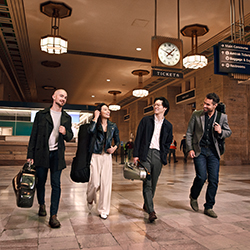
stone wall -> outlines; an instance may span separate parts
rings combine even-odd
[[[211,92],[216,92],[219,96],[221,101],[226,104],[226,112],[228,116],[229,125],[233,133],[232,133],[231,137],[226,139],[226,150],[221,159],[221,163],[226,165],[241,164],[250,164],[250,138],[249,134],[250,116],[250,85],[238,84],[238,81],[230,79],[228,76],[218,75],[214,75],[214,66],[212,62],[206,67],[199,70],[193,70],[182,79],[170,86],[166,86],[152,93],[148,96],[123,108],[130,111],[130,120],[125,122],[120,118],[117,124],[120,131],[121,140],[126,141],[129,137],[130,132],[136,133],[137,127],[143,115],[143,108],[148,106],[148,98],[154,99],[155,97],[162,96],[166,97],[169,101],[170,105],[170,110],[166,118],[168,120],[172,123],[174,136],[178,144],[177,149],[177,156],[182,157],[183,153],[179,150],[180,142],[186,132],[189,120],[193,111],[191,103],[196,103],[196,109],[199,110],[203,108],[203,102],[206,95]],[[176,95],[186,91],[183,87],[186,81],[191,79],[191,84],[190,89],[195,88],[196,90],[196,97],[191,101],[184,102],[180,104],[175,104],[175,97]],[[118,111],[115,116],[122,115],[123,119],[124,111]]]

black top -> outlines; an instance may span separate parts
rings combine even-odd
[[[205,124],[204,133],[202,138],[200,142],[200,146],[203,147],[214,147],[213,139],[212,134],[213,130],[213,126],[215,114],[214,112],[210,119],[207,113],[205,113]]]

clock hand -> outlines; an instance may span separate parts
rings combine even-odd
[[[161,50],[168,54],[168,52],[161,48]]]
[[[161,50],[165,52],[165,54],[166,52],[168,57],[169,55],[172,56],[172,54],[175,50],[174,48],[173,50],[169,52],[161,48]]]
[[[176,49],[171,50],[173,51],[167,52],[168,56],[171,55],[172,55],[172,54],[175,50]]]

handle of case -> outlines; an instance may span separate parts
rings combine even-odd
[[[147,173],[146,179],[149,180],[151,180],[151,175],[147,168],[139,161],[141,160],[137,160],[138,164],[144,168]]]

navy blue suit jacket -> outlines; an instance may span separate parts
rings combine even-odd
[[[149,148],[151,140],[153,135],[154,129],[154,115],[143,117],[138,127],[135,141],[134,146],[133,156],[135,157],[139,157],[139,160],[144,161],[146,161]],[[172,124],[164,118],[164,120],[161,128],[160,137],[160,155],[162,164],[166,165],[167,163],[167,153],[168,155],[170,145],[172,141]]]

